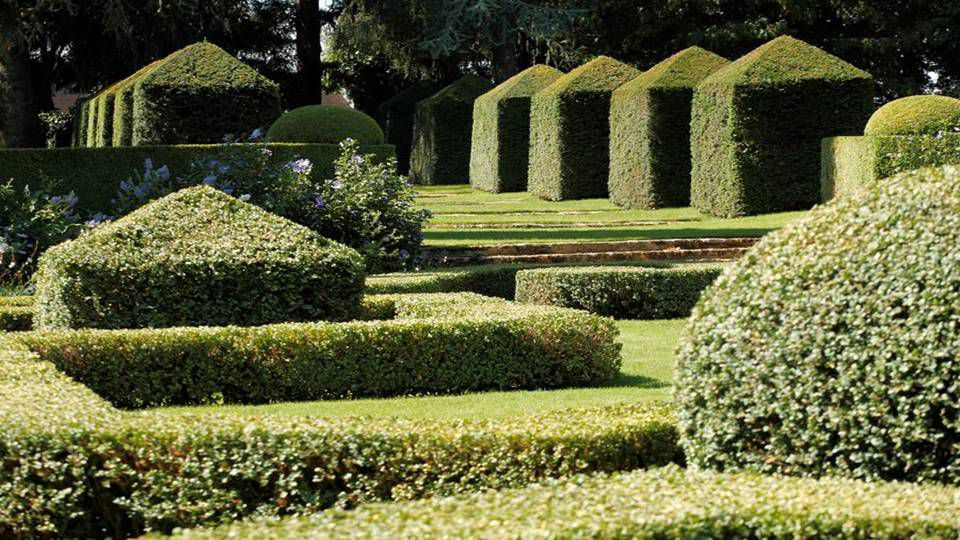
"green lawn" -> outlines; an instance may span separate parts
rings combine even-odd
[[[760,236],[781,227],[805,212],[787,212],[730,219],[722,219],[703,215],[693,208],[672,208],[652,210],[623,210],[604,199],[595,199],[555,202],[544,201],[526,193],[491,194],[475,190],[467,186],[418,186],[418,205],[433,212],[434,216],[425,229],[424,235],[427,245],[471,245],[509,243],[534,243],[711,237]]]
[[[471,419],[500,417],[575,407],[588,407],[608,405],[625,402],[642,402],[660,399],[669,399],[674,361],[673,351],[684,320],[660,321],[619,321],[624,361],[620,377],[607,388],[582,388],[542,391],[494,392],[461,395],[326,401],[250,406],[171,407],[157,410],[171,414],[203,412],[214,412],[244,415],[274,414],[293,416],[393,416],[413,418],[458,418]]]

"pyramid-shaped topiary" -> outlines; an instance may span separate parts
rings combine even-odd
[[[377,113],[378,120],[383,130],[386,143],[394,145],[396,149],[398,168],[398,172],[405,175],[409,173],[415,107],[417,103],[433,95],[442,88],[440,84],[432,81],[423,81],[410,86],[379,105]]]
[[[701,211],[725,217],[808,208],[820,200],[820,142],[823,137],[860,133],[873,108],[873,79],[869,74],[815,47],[788,36],[781,36],[761,46],[705,79],[695,90],[691,121],[691,148],[692,160],[691,203]]]
[[[211,43],[203,42],[191,45],[168,56],[137,80],[134,87],[132,123],[132,145],[203,143],[221,142],[226,134],[242,134],[271,123],[280,113],[279,86],[233,56]]]
[[[694,87],[706,77],[730,63],[726,59],[699,47],[690,47],[671,56],[613,92],[610,113],[610,157],[609,194],[611,202],[621,206],[633,208],[654,208],[689,205],[690,193],[690,112]]]
[[[489,80],[473,75],[466,75],[432,96],[418,103],[415,110],[410,166],[410,176],[414,182],[422,184],[449,184],[468,183],[473,105],[475,99],[493,88]]]
[[[153,202],[124,217],[47,251],[41,258],[37,276],[36,327],[43,329],[86,328],[126,328],[213,325],[255,325],[280,322],[347,318],[358,308],[365,276],[363,259],[355,250],[322,237],[311,230],[206,186],[185,189]]]
[[[528,190],[540,198],[551,200],[577,199],[607,196],[609,149],[609,106],[612,91],[640,74],[638,69],[605,56],[600,56],[574,69],[534,96],[531,103],[531,124]]]
[[[474,103],[470,169],[470,183],[475,188],[495,193],[504,192],[526,191],[529,156],[530,106],[532,96],[552,83],[564,74],[558,70],[546,65],[535,65],[510,78],[479,98]]]

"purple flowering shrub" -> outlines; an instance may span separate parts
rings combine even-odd
[[[369,271],[383,271],[412,267],[418,262],[422,240],[422,225],[429,217],[429,212],[414,209],[415,192],[411,184],[397,174],[395,159],[381,164],[374,155],[360,155],[358,142],[348,139],[342,143],[333,178],[319,180],[310,177],[314,165],[307,158],[295,158],[287,163],[272,158],[272,151],[265,146],[242,144],[227,145],[217,159],[206,159],[194,161],[184,176],[173,177],[166,166],[156,167],[149,159],[145,163],[143,173],[121,183],[114,204],[117,215],[124,215],[153,200],[183,188],[203,183],[317,231],[322,235],[355,248],[363,254]]]
[[[75,237],[83,229],[96,223],[83,223],[75,208],[78,201],[73,191],[66,195],[51,195],[52,188],[46,187],[34,190],[27,186],[21,188],[14,186],[12,181],[0,185],[0,284],[5,288],[21,289],[27,285],[40,255],[48,248],[61,242]]]

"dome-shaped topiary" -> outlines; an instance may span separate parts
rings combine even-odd
[[[310,143],[338,143],[348,138],[352,138],[362,144],[376,145],[384,143],[384,133],[374,119],[359,111],[345,107],[326,105],[308,105],[284,113],[272,124],[267,133],[267,139],[271,142]]]
[[[936,95],[919,95],[897,99],[886,104],[877,110],[870,118],[864,131],[866,135],[934,135],[940,132],[960,132],[960,99]]]
[[[680,339],[677,391],[681,429],[688,461],[695,466],[725,469],[741,468],[800,475],[840,474],[846,476],[960,484],[960,254],[960,167],[911,171],[872,185],[858,197],[841,197],[766,238],[730,268],[704,293]]]

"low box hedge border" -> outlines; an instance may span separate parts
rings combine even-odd
[[[58,538],[63,537],[129,537],[151,531],[168,532],[177,527],[220,524],[250,516],[278,516],[311,513],[328,507],[350,507],[370,501],[411,499],[494,488],[515,487],[543,479],[599,471],[611,472],[682,462],[673,410],[668,404],[627,405],[480,421],[413,421],[404,419],[237,417],[215,414],[170,415],[159,412],[122,412],[7,336],[0,335],[0,482],[0,537]]]
[[[927,135],[884,135],[837,137],[823,138],[821,146],[821,192],[822,202],[826,202],[835,197],[859,191],[863,186],[882,178],[886,178],[902,172],[919,168],[960,163],[960,134],[946,133],[939,136]]]
[[[529,306],[467,293],[444,295],[411,295],[396,297],[394,320],[343,322],[292,323],[250,327],[208,327],[120,330],[81,330],[19,333],[14,339],[120,408],[217,403],[248,404],[356,397],[379,397],[418,394],[442,394],[489,390],[536,389],[599,385],[613,380],[622,364],[617,328],[611,320],[572,310]]]
[[[720,264],[690,264],[671,267],[606,266],[543,268],[518,271],[516,275],[516,298],[518,302],[573,308],[622,319],[659,319],[687,317],[699,298],[701,292],[718,277],[724,266]]]
[[[332,511],[314,516],[236,523],[213,529],[179,531],[172,536],[178,540],[284,538],[312,539],[347,538],[397,538],[414,536],[424,538],[737,538],[955,538],[960,532],[960,490],[945,487],[890,483],[870,483],[833,479],[809,480],[767,476],[690,471],[671,466],[653,470],[614,475],[583,476],[526,487],[453,498],[443,498],[397,504],[372,504],[350,511]]]
[[[120,182],[142,174],[145,160],[151,159],[156,169],[165,164],[174,176],[185,174],[194,160],[222,159],[231,144],[193,145],[37,149],[0,149],[0,180],[12,179],[17,186],[29,185],[36,186],[48,180],[54,181],[59,192],[66,193],[73,191],[79,198],[78,206],[85,211],[112,214]],[[272,159],[278,162],[287,162],[299,157],[310,159],[313,163],[312,176],[318,179],[330,178],[333,174],[333,165],[340,152],[338,144],[257,143],[258,147],[267,148],[273,152]],[[394,146],[390,145],[365,145],[360,147],[363,154],[374,154],[385,160],[395,156]]]
[[[26,305],[4,304],[0,296],[0,332],[27,331],[32,329],[35,310],[32,305]]]

